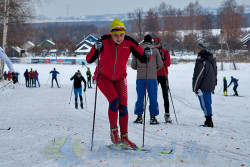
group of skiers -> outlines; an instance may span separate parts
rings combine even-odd
[[[14,79],[16,76],[16,82],[18,82],[18,76],[21,75],[17,72],[12,72],[11,74],[9,70],[8,72],[8,74],[5,70],[3,76],[4,80],[6,80],[10,81],[13,77],[14,76],[15,76]]]
[[[223,90],[224,96],[227,96],[227,88],[229,88],[232,83],[234,84],[233,91],[234,91],[234,95],[232,96],[239,96],[237,91],[238,83],[238,79],[237,79],[232,76],[231,77],[231,81],[228,86],[227,83],[226,77],[223,78]]]
[[[27,68],[25,72],[24,71],[24,75],[26,86],[27,87],[36,87],[36,82],[38,85],[39,88],[40,86],[40,85],[38,77],[39,73],[38,74],[37,70],[33,71],[32,67],[29,72]]]

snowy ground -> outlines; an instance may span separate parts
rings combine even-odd
[[[87,70],[79,65],[44,65],[24,64],[20,65],[14,64],[14,68],[21,73],[20,84],[10,85],[0,91],[0,128],[12,128],[8,130],[0,130],[0,167],[18,167],[23,166],[27,167],[86,166],[186,166],[192,167],[197,166],[250,166],[250,145],[249,141],[250,127],[249,106],[250,96],[249,82],[250,64],[238,64],[239,70],[231,70],[231,64],[225,64],[226,70],[218,72],[218,85],[213,96],[214,129],[197,127],[205,121],[197,98],[194,94],[191,87],[194,63],[183,64],[173,65],[169,68],[169,77],[171,90],[179,124],[176,124],[174,113],[171,105],[171,116],[174,121],[174,124],[164,124],[163,102],[160,89],[158,95],[160,111],[158,118],[160,125],[155,126],[149,125],[149,113],[147,112],[145,143],[146,147],[152,148],[152,152],[141,152],[107,149],[104,145],[110,144],[108,117],[107,113],[108,103],[104,96],[98,91],[98,99],[93,153],[89,148],[91,141],[94,99],[95,89],[87,89],[86,93],[87,99],[87,108],[75,110],[73,104],[73,100],[69,106],[72,83],[69,79],[78,68],[85,74]],[[142,132],[143,126],[131,123],[137,118],[133,113],[134,105],[137,97],[135,89],[136,72],[128,66],[128,78],[129,100],[128,104],[129,115],[129,136],[138,146],[142,146]],[[231,75],[240,78],[238,92],[244,97],[222,96],[222,92],[216,94],[222,86],[222,80],[225,75],[229,79]],[[22,75],[26,68],[32,68],[40,73],[41,88],[25,88],[24,79]],[[50,82],[46,85],[49,78],[49,71],[55,67],[60,73],[59,77],[61,88],[50,88]],[[171,147],[175,149],[171,155],[162,155],[157,152],[167,150]],[[227,93],[233,95],[232,85]],[[90,66],[93,72],[94,66]],[[5,83],[0,83],[0,87]]]

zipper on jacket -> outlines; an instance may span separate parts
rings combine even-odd
[[[114,67],[113,77],[112,75],[113,79],[114,82],[115,67],[116,67],[117,59],[117,49],[118,45],[116,45],[116,57]]]

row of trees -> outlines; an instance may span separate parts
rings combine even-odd
[[[218,10],[217,15],[206,10],[200,5],[198,1],[192,2],[185,8],[182,10],[166,4],[165,2],[161,3],[158,7],[150,8],[145,14],[142,8],[135,9],[134,13],[128,13],[129,20],[128,22],[131,26],[131,34],[138,40],[142,40],[144,35],[148,33],[153,34],[153,36],[160,36],[164,42],[165,46],[166,47],[172,50],[183,50],[194,51],[195,47],[196,40],[201,37],[207,39],[211,44],[210,49],[216,50],[220,48],[219,39],[218,35],[213,34],[212,29],[216,27],[221,27],[223,26],[227,35],[227,40],[231,50],[239,49],[241,45],[239,45],[240,41],[239,40],[242,34],[242,28],[247,26],[246,18],[243,17],[244,11],[244,5],[238,5],[235,0],[227,0],[223,2]]]

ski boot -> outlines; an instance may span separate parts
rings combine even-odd
[[[78,109],[78,103],[75,103],[75,108]]]
[[[142,124],[142,115],[138,115],[137,119],[132,123],[141,124]]]
[[[212,116],[205,116],[206,118],[206,122],[205,120],[204,125],[200,125],[204,127],[209,127],[213,128],[214,127],[213,124],[212,120]]]
[[[80,105],[82,109],[84,108],[83,105],[83,103],[80,104]]]
[[[165,114],[164,116],[165,118],[165,122],[168,123],[172,123],[172,119],[170,118],[169,114]]]
[[[159,124],[159,123],[155,117],[156,116],[151,116],[150,121],[150,125],[155,125]]]
[[[117,127],[115,128],[111,128],[111,133],[110,134],[112,143],[117,144],[121,142],[121,140],[119,136],[118,128]]]
[[[131,142],[128,138],[128,133],[124,133],[126,134],[121,134],[121,143],[126,146],[128,146],[134,149],[138,148],[137,147],[135,143]]]

